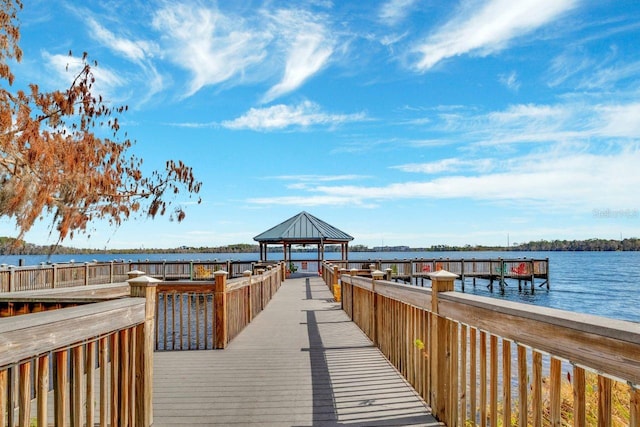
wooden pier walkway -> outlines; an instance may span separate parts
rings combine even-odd
[[[441,426],[431,415],[430,409],[414,390],[354,323],[350,321],[320,277],[301,277],[285,281],[265,310],[224,350],[154,352],[154,426],[185,425],[343,426]]]

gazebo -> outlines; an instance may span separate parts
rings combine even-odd
[[[288,263],[291,258],[291,245],[305,245],[309,244],[318,246],[318,262],[320,263],[324,258],[324,248],[326,244],[339,244],[341,247],[341,260],[347,260],[348,254],[348,242],[354,239],[353,237],[308,213],[303,211],[266,231],[254,237],[255,241],[259,242],[260,248],[260,261],[267,261],[268,245],[283,245],[284,263]]]

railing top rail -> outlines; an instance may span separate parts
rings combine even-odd
[[[83,341],[143,323],[145,319],[145,298],[127,298],[69,308],[31,314],[3,319],[0,325],[0,367],[6,367],[35,356],[59,349],[64,348]]]
[[[640,323],[633,322],[551,308],[522,303],[500,300],[493,298],[466,294],[458,292],[446,292],[439,295],[440,301],[448,301],[498,312],[505,315],[509,315],[551,324],[578,331],[617,339],[640,345]]]
[[[130,295],[130,287],[128,283],[124,282],[117,282],[108,284],[92,285],[77,287],[32,290],[26,291],[17,291],[9,293],[0,293],[0,302],[22,301],[25,302],[93,302],[100,300],[109,300],[124,297]]]

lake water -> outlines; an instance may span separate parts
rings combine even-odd
[[[471,279],[467,279],[464,292],[520,302],[632,321],[640,323],[640,252],[397,252],[374,253],[370,252],[353,252],[348,255],[351,260],[433,258],[469,259],[476,258],[549,258],[550,283],[551,289],[539,288],[532,294],[528,288],[519,293],[516,280],[509,281],[503,294],[496,285],[492,293],[486,286],[486,281],[479,280],[474,288]],[[123,260],[223,260],[256,261],[259,257],[258,253],[218,254],[105,254],[36,256],[0,256],[0,264],[18,265],[20,258],[27,265],[35,265],[44,262],[82,262],[96,260],[100,261]],[[292,253],[293,259],[312,259],[317,256],[315,252],[309,253]],[[327,259],[339,259],[341,254],[328,252],[324,254]],[[282,259],[282,253],[269,253],[269,259]],[[461,284],[457,280],[456,285],[457,290],[461,290]]]

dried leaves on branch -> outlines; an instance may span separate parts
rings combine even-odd
[[[133,215],[146,215],[153,217],[166,214],[179,221],[186,215],[179,205],[170,209],[170,201],[183,191],[191,197],[199,192],[201,184],[195,179],[192,169],[181,162],[167,161],[165,171],[156,171],[146,175],[142,172],[142,160],[127,153],[133,144],[129,139],[119,140],[119,117],[128,108],[110,106],[92,92],[95,81],[92,68],[85,53],[82,58],[82,68],[68,88],[59,91],[41,92],[37,84],[29,84],[29,90],[11,90],[14,78],[9,65],[10,60],[20,61],[22,54],[18,44],[20,34],[16,13],[22,6],[20,1],[0,1],[0,214],[15,218],[20,238],[31,228],[35,221],[47,214],[51,215],[60,240],[86,230],[92,220],[105,219],[115,226]]]

